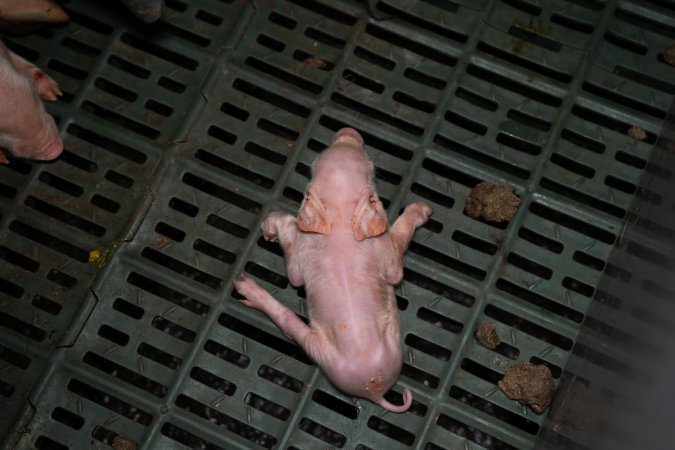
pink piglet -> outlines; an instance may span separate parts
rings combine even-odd
[[[402,365],[399,316],[394,288],[403,278],[403,255],[416,229],[425,223],[432,213],[432,208],[423,202],[411,203],[391,226],[374,186],[374,166],[363,149],[364,140],[356,130],[344,127],[334,135],[332,144],[312,164],[312,178],[307,188],[297,217],[277,212],[271,212],[261,225],[264,239],[279,242],[284,251],[289,282],[295,286],[305,285],[310,322],[307,326],[297,315],[279,302],[247,276],[243,275],[234,280],[235,289],[246,298],[241,303],[266,313],[286,335],[297,342],[322,369],[335,386],[349,395],[366,398],[390,411],[399,413],[407,410],[412,402],[412,392],[404,388],[402,405],[393,405],[383,396],[398,379]]]

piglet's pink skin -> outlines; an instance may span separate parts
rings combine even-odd
[[[290,215],[272,212],[261,225],[266,240],[279,241],[285,253],[289,281],[295,286],[305,285],[311,322],[309,326],[244,274],[234,281],[235,289],[245,297],[244,304],[266,313],[286,335],[297,342],[318,364],[337,387],[349,395],[366,398],[390,411],[399,413],[407,410],[413,401],[410,389],[403,390],[403,405],[393,405],[382,397],[398,379],[402,365],[399,318],[394,289],[403,277],[403,255],[417,227],[424,225],[433,210],[422,202],[410,204],[391,227],[373,184],[374,168],[363,149],[363,139],[356,130],[345,128],[336,133],[331,147],[325,150],[313,164],[311,181],[308,186],[297,218]]]
[[[43,100],[54,101],[62,94],[56,82],[37,67],[9,50],[0,41],[0,147],[16,157],[40,160],[51,160],[57,158],[63,150],[63,143],[52,116],[48,114],[43,104]]]

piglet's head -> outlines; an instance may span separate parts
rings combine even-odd
[[[335,134],[331,147],[325,150],[314,163],[312,169],[312,180],[307,189],[298,216],[298,226],[301,231],[329,235],[333,229],[333,225],[339,225],[346,222],[350,224],[355,238],[358,241],[377,236],[385,232],[388,227],[387,215],[373,185],[374,167],[363,149],[363,139],[355,129],[343,128]]]

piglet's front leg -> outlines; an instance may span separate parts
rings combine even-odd
[[[294,286],[301,286],[304,282],[300,271],[298,258],[296,257],[297,249],[297,238],[298,234],[297,219],[289,214],[284,214],[277,212],[271,212],[261,225],[262,232],[265,239],[272,242],[279,242],[284,252],[286,261],[287,273],[290,283]]]
[[[395,258],[396,263],[388,266],[388,271],[387,280],[390,284],[395,285],[399,283],[403,276],[403,255],[412,239],[416,229],[426,223],[433,211],[431,207],[423,202],[417,202],[407,206],[402,214],[394,223],[390,228],[390,235],[395,254]]]

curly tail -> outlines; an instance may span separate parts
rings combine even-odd
[[[398,406],[392,404],[382,397],[376,403],[389,411],[396,413],[402,413],[408,410],[412,403],[412,393],[409,388],[405,388],[403,392],[403,404]]]

